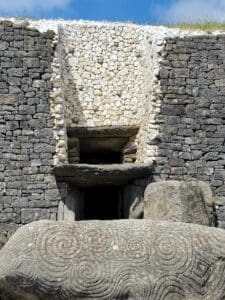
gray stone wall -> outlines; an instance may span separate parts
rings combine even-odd
[[[57,183],[51,172],[53,167],[68,162],[67,127],[119,126],[130,125],[141,126],[135,142],[137,146],[137,162],[155,161],[154,181],[165,180],[186,180],[197,179],[208,182],[214,191],[218,225],[225,227],[225,136],[224,132],[225,126],[225,35],[220,33],[211,34],[187,33],[162,27],[143,26],[128,24],[118,24],[78,21],[30,21],[30,25],[20,22],[4,20],[0,24],[0,55],[1,59],[0,82],[0,223],[8,222],[24,224],[37,219],[57,219],[58,210],[70,192],[70,187],[65,183]]]
[[[58,191],[54,177],[51,174],[51,168],[53,164],[53,155],[55,151],[55,140],[53,134],[53,122],[50,116],[49,99],[49,95],[51,88],[51,84],[50,80],[52,71],[51,66],[54,51],[52,42],[54,37],[53,32],[40,33],[38,30],[29,28],[24,24],[13,24],[7,21],[0,22],[0,59],[1,63],[0,76],[0,197],[0,223],[8,222],[17,223],[26,223],[43,218],[55,220],[59,198]]]
[[[218,226],[224,226],[225,182],[225,91],[225,35],[209,36],[204,36],[191,36],[172,38],[166,38],[162,51],[161,51],[163,59],[160,63],[160,68],[158,76],[160,86],[160,90],[158,94],[155,98],[156,103],[160,103],[159,108],[153,123],[158,126],[158,131],[150,142],[153,146],[157,148],[154,181],[171,179],[178,180],[187,180],[195,178],[209,183],[216,197],[216,205],[218,221]]]

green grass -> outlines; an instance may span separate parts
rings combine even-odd
[[[200,30],[209,31],[224,30],[225,32],[225,23],[215,22],[211,21],[208,21],[204,22],[190,23],[186,22],[188,23],[173,24],[168,25],[168,27],[178,28],[184,30]]]

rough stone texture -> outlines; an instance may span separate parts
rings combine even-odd
[[[78,163],[83,161],[81,157],[88,154],[89,158],[92,157],[91,163],[96,163],[94,158],[92,156],[92,153],[98,153],[98,158],[104,156],[105,152],[108,152],[108,157],[110,157],[112,152],[116,153],[120,153],[120,158],[115,163],[128,163],[135,162],[136,158],[137,146],[135,143],[136,134],[138,133],[139,129],[138,127],[130,126],[106,126],[102,127],[71,127],[67,129],[67,133],[68,137],[67,141],[68,153],[68,163]],[[86,164],[91,162],[86,160]]]
[[[65,83],[66,120],[68,127],[77,125],[84,126],[121,125],[136,125],[140,123],[139,116],[143,113],[143,108],[142,104],[145,99],[143,84],[145,81],[145,74],[143,64],[143,50],[145,47],[145,34],[140,27],[130,27],[123,24],[118,24],[101,27],[90,24],[74,24],[72,25],[62,26],[60,34],[64,52],[63,71],[63,79]],[[126,87],[124,87],[124,80],[126,76]],[[110,105],[113,101],[114,105]]]
[[[1,65],[0,74],[0,223],[26,223],[35,219],[47,218],[56,219],[56,214],[59,198],[59,196],[51,200],[46,197],[47,191],[57,191],[55,178],[51,174],[51,167],[53,164],[53,155],[55,151],[55,141],[53,133],[53,122],[50,116],[49,95],[51,88],[51,84],[50,80],[52,72],[51,65],[54,53],[54,33],[50,31],[42,33],[35,29],[28,28],[24,23],[18,24],[5,21],[0,21],[0,61]],[[33,218],[27,216],[26,209]]]
[[[215,226],[215,217],[213,211],[213,199],[211,190],[208,184],[200,181],[192,181],[188,182],[182,181],[163,181],[149,184],[145,191],[144,198],[144,218],[147,219],[161,220],[181,222],[191,223],[211,226]]]
[[[108,221],[59,222],[41,221],[24,226],[17,231],[1,251],[0,260],[0,286],[3,299],[6,293],[10,291],[12,300],[18,300],[18,293],[23,296],[23,291],[27,292],[23,299],[35,295],[34,299],[122,299],[166,299],[170,300],[179,299],[197,300],[208,299],[220,300],[225,298],[225,234],[224,230],[192,224],[145,220]]]
[[[158,110],[151,122],[155,127],[155,132],[149,133],[149,139],[148,143],[156,160],[156,167],[153,173],[154,181],[165,180],[188,180],[192,178],[208,182],[214,193],[217,197],[224,197],[225,193],[224,185],[225,181],[224,164],[224,144],[225,140],[224,129],[225,124],[224,117],[225,110],[224,101],[225,81],[224,46],[225,38],[224,34],[205,35],[203,34],[198,36],[189,34],[189,36],[166,37],[160,51],[162,59],[159,63],[158,74],[158,90],[152,99],[153,107]],[[216,206],[218,222],[218,226],[224,227],[224,216],[222,212],[224,205]]]
[[[140,131],[134,141],[138,148],[138,159],[141,160],[143,156],[145,133],[144,129],[146,109],[145,103],[149,100],[150,96],[149,63],[149,53],[150,45],[147,40],[148,38],[148,30],[138,26],[130,26],[129,24],[109,23],[104,23],[86,22],[58,22],[59,26],[57,30],[58,43],[56,47],[54,63],[54,75],[52,78],[53,88],[51,96],[52,100],[52,106],[51,113],[54,119],[54,130],[57,142],[56,147],[56,154],[54,157],[54,164],[64,163],[68,162],[66,131],[70,128],[78,127],[111,126],[131,126],[140,127]],[[131,162],[134,160],[131,154],[125,158],[125,162]]]
[[[0,249],[4,246],[10,237],[14,234],[17,229],[18,229],[19,225],[13,224],[0,224]]]
[[[59,205],[69,191],[69,186],[63,182],[57,182],[51,172],[52,167],[62,164],[79,162],[78,131],[88,127],[90,131],[95,132],[95,127],[140,128],[129,142],[129,147],[123,149],[123,162],[147,163],[155,160],[154,181],[167,180],[189,180],[193,178],[209,183],[216,197],[222,199],[225,195],[224,113],[225,77],[224,50],[225,34],[220,32],[212,34],[204,32],[183,32],[177,29],[129,24],[81,21],[46,20],[19,22],[12,18],[12,22],[3,19],[0,24],[0,60],[1,64],[0,83],[0,223],[26,223],[32,220],[45,218],[56,220]],[[221,200],[215,205],[219,226],[225,227],[225,203]],[[74,132],[68,142],[67,133],[71,132],[71,127]]]
[[[130,184],[126,185],[123,190],[123,194],[124,210],[126,212],[124,215],[125,218],[137,219],[138,218],[143,218],[144,193],[146,188],[151,181],[152,183],[152,179],[153,178],[149,177],[144,180],[143,179],[139,180],[136,180]]]
[[[130,207],[129,212],[129,218],[132,219],[142,219],[144,215],[144,203],[143,198],[137,197],[136,198]]]
[[[56,177],[61,181],[73,183],[78,186],[82,186],[87,187],[87,186],[106,185],[122,185],[127,183],[132,180],[140,178],[150,177],[152,169],[152,164],[148,163],[144,164],[139,163],[135,164],[131,164],[127,163],[127,164],[98,165],[84,164],[67,164],[56,167],[55,166],[53,171]]]
[[[68,161],[70,164],[79,163],[80,161],[80,150],[79,139],[76,137],[68,137],[67,148],[68,146]]]
[[[128,137],[136,135],[138,132],[139,128],[134,126],[105,126],[101,127],[97,126],[99,127],[71,127],[67,129],[68,136],[75,136],[79,138],[80,137],[90,137],[94,138],[107,137]]]

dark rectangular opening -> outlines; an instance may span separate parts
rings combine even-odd
[[[83,219],[88,220],[94,219],[101,220],[109,220],[122,218],[121,197],[121,188],[116,186],[101,186],[97,187],[92,187],[86,188],[82,190],[83,194]]]
[[[124,146],[128,143],[129,139],[125,137],[120,138],[120,137],[114,138],[109,137],[99,138],[94,137],[92,138],[80,138],[79,140],[80,156],[80,163],[97,164],[106,164],[121,163],[123,155],[122,151]]]
[[[110,126],[108,127],[83,127],[67,128],[68,140],[68,160],[70,164],[75,164],[79,163],[88,164],[109,164],[132,163],[136,162],[136,156],[137,146],[135,142],[136,136],[138,132],[138,128],[131,126]]]

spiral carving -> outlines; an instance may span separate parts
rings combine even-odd
[[[132,260],[135,264],[140,265],[144,265],[146,266],[150,263],[151,259],[151,248],[149,247],[149,243],[142,238],[137,236],[127,235],[123,241],[123,245],[121,248],[121,250],[124,256],[124,259],[128,259]]]
[[[184,286],[180,279],[178,277],[172,276],[163,276],[157,280],[157,282],[154,287],[153,293],[151,297],[151,299],[158,300],[180,300],[191,299],[186,297],[190,296],[185,292]]]
[[[141,299],[150,299],[150,297],[152,290],[151,285],[151,281],[148,272],[144,271],[142,268],[138,268],[135,266],[131,267],[127,265],[128,266],[119,267],[113,275],[113,297],[115,297],[111,299],[130,299],[135,298],[137,294],[138,295],[140,300]]]
[[[197,226],[179,223],[155,222],[148,220],[121,221],[53,222],[47,221],[34,223],[33,230],[29,231],[26,226],[18,231],[1,252],[0,261],[0,290],[2,279],[13,284],[11,291],[15,285],[22,290],[36,295],[41,299],[73,300],[78,299],[131,299],[150,300],[211,299],[223,299],[225,294],[225,254],[223,242],[225,238],[224,231],[202,226]]]
[[[114,248],[112,243],[114,234],[112,230],[110,230],[107,225],[107,227],[95,226],[85,226],[83,233],[82,231],[81,241],[84,249],[86,248],[90,251],[95,255],[104,256],[113,255]]]
[[[74,227],[68,224],[62,228],[57,225],[50,226],[45,230],[41,230],[37,239],[36,246],[36,250],[38,258],[39,267],[38,269],[42,276],[45,276],[46,282],[50,282],[50,285],[52,280],[56,280],[63,281],[65,276],[68,274],[72,262],[74,258],[79,251],[79,244],[77,239],[77,235]]]
[[[77,263],[72,266],[70,274],[69,289],[74,297],[77,296],[89,297],[103,299],[108,299],[111,290],[109,285],[107,285],[107,277],[106,266],[102,262],[94,260],[88,256],[81,256]],[[72,291],[70,290],[72,286]]]
[[[154,260],[156,267],[163,271],[174,271],[177,273],[184,273],[187,269],[192,260],[192,248],[191,243],[188,239],[183,236],[180,236],[175,233],[167,234],[160,234],[157,231],[157,236],[155,240],[154,245],[155,260]]]

